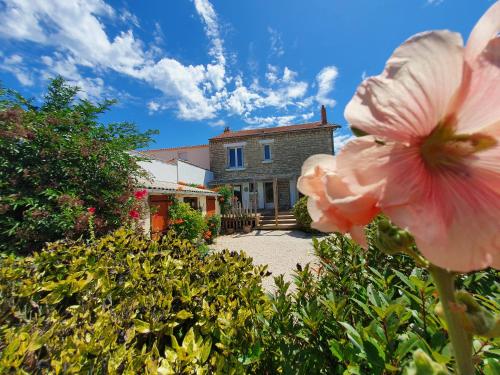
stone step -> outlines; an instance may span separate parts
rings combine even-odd
[[[280,214],[279,213],[278,218],[282,218],[286,219],[291,218],[295,218],[295,216],[291,214]],[[264,215],[266,216],[261,216],[261,219],[274,219],[275,216],[273,215]]]
[[[293,229],[297,229],[300,227],[296,224],[278,224],[277,226],[273,224],[262,224],[259,226],[255,228],[258,230],[284,230]]]
[[[294,224],[296,223],[296,219],[294,218],[278,218],[278,223],[288,224]],[[273,218],[266,218],[260,220],[260,223],[265,224],[273,224],[275,223],[275,219]]]

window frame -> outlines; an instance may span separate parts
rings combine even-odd
[[[264,162],[268,162],[272,161],[272,152],[271,145],[270,143],[266,143],[264,144],[263,145],[263,160]],[[266,157],[266,147],[267,149],[269,154],[267,158]]]
[[[234,146],[230,147],[227,147],[227,168],[230,169],[243,169],[244,167],[244,147],[242,146]],[[232,150],[234,153],[234,165],[231,165],[231,156]],[[240,150],[240,153],[238,153],[238,150]]]

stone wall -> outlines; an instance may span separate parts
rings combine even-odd
[[[278,206],[280,210],[287,210],[291,208],[290,205],[290,184],[289,180],[278,180]]]
[[[318,126],[318,128],[285,132],[219,139],[211,139],[209,144],[210,154],[210,168],[214,173],[216,183],[246,180],[250,181],[254,179],[259,180],[276,177],[299,176],[303,162],[310,156],[316,154],[333,154],[333,126]],[[225,145],[243,142],[244,166],[241,170],[228,170],[228,154]],[[263,145],[260,141],[270,141],[272,162],[263,162],[264,156]]]

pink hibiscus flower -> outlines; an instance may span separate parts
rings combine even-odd
[[[348,217],[351,210],[361,207],[362,211],[356,213],[362,220],[351,220],[354,225],[361,225],[376,213],[375,207],[388,215],[394,223],[412,233],[422,254],[433,263],[447,269],[466,272],[492,266],[500,269],[500,36],[500,3],[496,2],[483,16],[473,30],[465,49],[460,34],[447,31],[426,32],[411,37],[393,53],[381,75],[369,78],[361,84],[345,111],[345,117],[353,127],[368,134],[349,143],[337,157],[336,163],[326,175],[336,175],[336,188],[331,178],[322,177],[321,182],[309,190],[299,183],[299,188],[312,197],[311,210],[318,228],[320,222],[332,224],[330,230],[350,231],[357,226],[342,226],[335,220]],[[374,197],[378,200],[374,205],[365,203]],[[327,170],[318,163],[315,171]],[[339,197],[345,206],[340,210]],[[312,173],[306,172],[303,179]]]
[[[147,195],[147,190],[145,189],[141,189],[143,190],[139,190],[134,193],[135,199],[140,200],[144,199]]]
[[[131,217],[131,218],[136,220],[140,218],[140,215],[138,211],[134,209],[133,209],[129,211],[129,217]]]

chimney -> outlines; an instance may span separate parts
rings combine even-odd
[[[227,126],[225,127],[223,132],[226,133],[230,132],[230,128],[231,127]]]
[[[322,105],[321,108],[321,125],[326,125],[327,123],[327,118],[326,109],[324,105]]]

